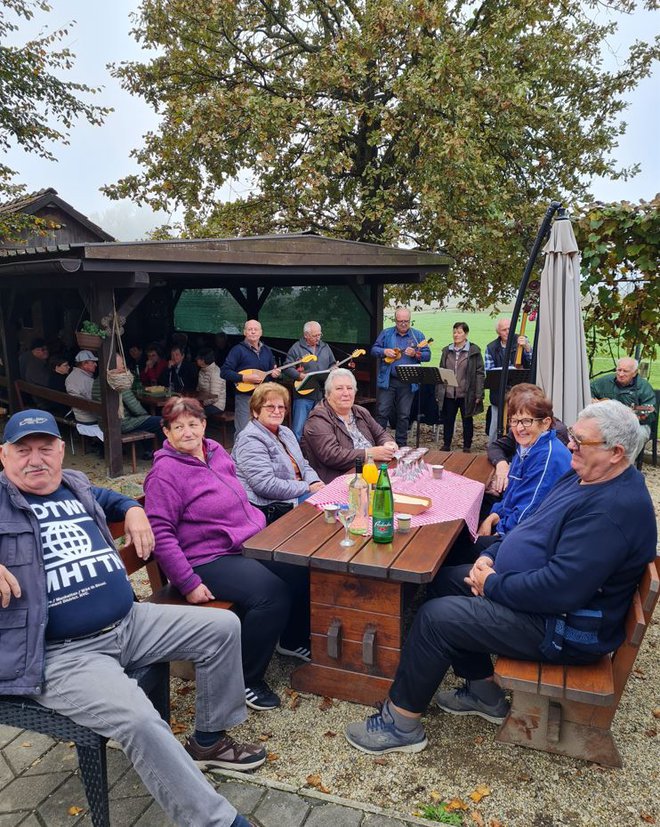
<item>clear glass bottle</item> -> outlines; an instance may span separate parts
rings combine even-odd
[[[355,475],[349,484],[348,499],[350,504],[355,506],[356,514],[349,530],[351,534],[362,535],[367,534],[369,518],[368,510],[369,504],[369,487],[363,478],[363,460],[360,458],[356,458],[355,465]]]
[[[380,467],[380,474],[375,487],[372,510],[373,526],[373,540],[377,543],[392,543],[394,535],[394,502],[393,493],[387,469],[387,465],[383,463]]]

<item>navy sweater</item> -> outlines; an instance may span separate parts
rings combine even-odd
[[[642,475],[632,465],[622,474],[606,483],[580,486],[578,477],[572,470],[560,479],[536,512],[485,552],[495,560],[495,574],[486,578],[484,592],[486,597],[516,610],[545,615],[547,635],[541,652],[550,659],[560,658],[562,646],[596,654],[610,652],[617,648],[625,637],[624,622],[635,589],[647,563],[656,557],[657,533],[653,506]]]

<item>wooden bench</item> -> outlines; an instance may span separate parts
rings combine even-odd
[[[617,651],[592,665],[574,666],[528,662],[498,657],[495,668],[495,676],[500,685],[513,693],[510,713],[497,734],[499,741],[582,759],[613,767],[620,767],[622,762],[611,732],[611,724],[659,596],[660,588],[660,556],[647,566],[626,618],[626,638]]]
[[[96,414],[100,420],[103,408],[100,402],[85,399],[50,389],[44,386],[37,385],[21,380],[16,380],[14,384],[19,405],[22,410],[31,407],[24,400],[23,395],[28,394],[33,398],[53,402],[68,408],[76,407]],[[148,431],[136,430],[121,435],[121,442],[130,446],[132,473],[137,472],[136,443],[147,440],[152,440],[154,451],[159,447],[156,435]],[[78,434],[75,418],[53,414],[58,424],[63,425]],[[83,454],[86,453],[85,435],[80,434]]]
[[[219,428],[221,432],[221,438],[223,447],[228,450],[227,427],[229,424],[233,424],[235,416],[233,411],[224,410],[225,411],[208,415],[207,419],[209,423]]]
[[[153,556],[146,561],[137,555],[134,544],[130,543],[120,547],[119,551],[129,576],[145,568],[152,594],[146,600],[158,604],[186,606],[199,605],[206,607],[233,610],[234,602],[215,600],[202,604],[190,604],[185,598],[173,585],[169,583]],[[191,663],[182,661],[174,661],[169,665],[172,676],[194,681],[195,675],[194,668]],[[124,536],[125,532],[124,521],[108,523],[112,536],[116,540]],[[144,505],[144,495],[137,498],[139,504]]]

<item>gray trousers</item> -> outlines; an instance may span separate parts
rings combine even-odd
[[[249,423],[251,416],[249,409],[251,394],[236,392],[234,399],[234,427],[236,436]]]
[[[136,603],[123,621],[111,631],[92,639],[47,645],[46,652],[44,692],[33,700],[119,743],[150,793],[174,823],[194,827],[229,827],[237,815],[235,808],[212,787],[135,681],[123,670],[171,660],[190,660],[196,664],[196,727],[209,732],[228,729],[244,721],[247,716],[241,663],[240,620],[230,611],[199,607],[184,607]]]

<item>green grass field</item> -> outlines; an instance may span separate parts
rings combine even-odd
[[[484,351],[487,344],[495,338],[495,318],[486,312],[472,313],[463,313],[457,310],[441,311],[416,311],[412,315],[413,324],[425,334],[427,338],[433,338],[432,351],[432,362],[438,362],[442,348],[452,341],[452,326],[456,321],[465,321],[470,327],[469,339],[480,347]],[[593,374],[614,371],[615,365],[611,357],[603,354],[594,359]],[[651,364],[648,378],[653,386],[655,374],[656,384],[660,382],[660,368],[655,362]],[[533,341],[535,330],[535,323],[527,323],[525,334]],[[393,324],[393,313],[386,313],[385,325]],[[622,352],[618,356],[628,355]]]

